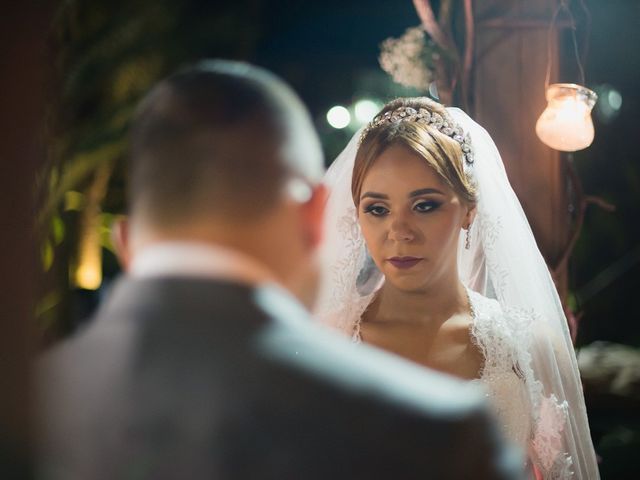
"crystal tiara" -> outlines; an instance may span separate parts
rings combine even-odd
[[[425,108],[416,109],[412,107],[401,107],[392,111],[388,111],[375,117],[364,130],[360,138],[360,144],[371,130],[382,125],[387,123],[410,122],[412,121],[420,123],[427,124],[453,139],[460,144],[464,156],[465,164],[471,166],[474,161],[474,157],[469,133],[465,134],[462,128],[454,122],[452,118],[445,113],[444,115],[436,112],[431,112]]]

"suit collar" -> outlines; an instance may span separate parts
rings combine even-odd
[[[261,263],[247,255],[236,250],[216,245],[194,242],[164,242],[149,246],[137,253],[132,262],[129,274],[136,278],[165,277],[191,277],[227,280],[254,286],[269,283],[277,283],[273,274]]]

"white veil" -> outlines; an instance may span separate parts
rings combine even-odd
[[[531,319],[525,325],[526,331],[514,336],[517,350],[517,366],[526,381],[534,411],[532,415],[534,423],[529,454],[545,478],[599,479],[597,464],[588,426],[585,404],[576,360],[563,309],[553,282],[519,202],[510,185],[499,153],[489,134],[462,111],[456,108],[447,108],[447,114],[470,136],[475,159],[472,169],[478,192],[477,216],[470,230],[471,249],[464,249],[464,235],[460,235],[459,256],[459,270],[462,282],[470,289],[498,301],[505,312],[517,312],[514,317]],[[325,219],[325,241],[320,253],[324,273],[316,313],[319,320],[357,338],[360,317],[384,279],[367,254],[351,193],[351,177],[361,131],[358,131],[327,171],[325,182],[330,190]],[[521,330],[523,323],[519,322],[517,328]]]

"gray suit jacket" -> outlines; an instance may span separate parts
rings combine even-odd
[[[46,355],[39,367],[41,410],[40,477],[47,479],[371,479],[496,479],[519,478],[518,461],[500,445],[480,394],[470,386],[415,366],[371,347],[357,346],[312,324],[305,311],[275,288],[251,288],[225,281],[179,278],[120,279],[88,328]]]

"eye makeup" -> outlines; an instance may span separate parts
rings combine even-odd
[[[423,213],[427,213],[431,211],[435,210],[443,204],[441,202],[433,200],[427,200],[423,199],[414,203],[412,208],[416,211]]]
[[[363,207],[363,212],[366,214],[370,214],[370,215],[378,217],[386,215],[389,211],[385,206],[376,203],[372,203],[374,204],[367,205]]]

